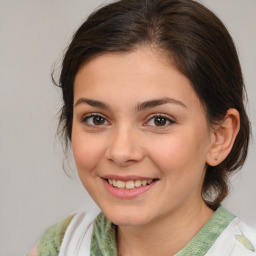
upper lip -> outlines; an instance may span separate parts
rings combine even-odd
[[[142,176],[132,175],[127,176],[111,175],[104,175],[106,176],[101,177],[105,179],[117,180],[124,181],[139,180],[148,180],[153,179],[153,180],[157,178],[149,177]]]

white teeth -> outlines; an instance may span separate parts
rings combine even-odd
[[[147,185],[147,180],[142,180],[142,185],[145,186]]]
[[[151,184],[153,181],[153,179],[151,179],[146,182],[149,184]]]
[[[124,181],[118,180],[114,180],[108,179],[108,183],[113,186],[122,189],[132,189],[151,184],[153,181],[153,179],[145,180],[131,180],[126,182]]]
[[[141,180],[136,180],[135,183],[135,187],[140,187],[141,185]]]
[[[133,189],[135,185],[134,182],[135,181],[129,181],[127,182],[126,183],[126,189]]]
[[[125,182],[123,181],[117,180],[117,183],[116,184],[118,188],[125,188],[126,186]]]

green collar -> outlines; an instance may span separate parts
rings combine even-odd
[[[208,221],[199,231],[191,241],[181,250],[174,256],[185,256],[189,255],[202,256],[206,254],[206,253],[222,232],[235,217],[234,215],[229,212],[224,208],[220,206]],[[117,226],[112,223],[107,219],[102,212],[94,221],[91,245],[91,256],[117,256],[116,238],[116,234]]]
[[[110,222],[105,216],[102,212],[97,216],[93,224],[93,231],[91,241],[90,256],[117,256],[116,235],[117,226]]]
[[[210,248],[219,236],[229,224],[229,223],[236,217],[224,208],[225,207],[220,206],[214,213],[211,217],[207,222],[199,231],[187,245],[177,253],[173,256],[185,256],[189,255],[194,256],[201,256],[205,255]]]

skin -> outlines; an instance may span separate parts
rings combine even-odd
[[[31,250],[28,254],[27,256],[38,256],[39,255],[39,251],[38,248],[39,250],[38,245],[37,243]]]
[[[171,255],[177,252],[185,246],[212,215],[212,211],[206,206],[201,196],[201,191],[206,169],[207,162],[218,164],[214,158],[218,148],[216,141],[223,136],[210,127],[206,119],[205,110],[187,78],[176,69],[174,65],[163,58],[160,54],[149,47],[140,47],[132,52],[126,53],[106,53],[94,58],[81,67],[75,78],[74,89],[74,112],[72,136],[72,143],[73,151],[81,181],[86,189],[108,218],[114,223],[118,225],[118,233],[117,240],[119,253],[123,255]],[[130,177],[145,177],[157,180],[149,190],[133,198],[119,198],[108,192],[104,184],[105,178],[114,176],[126,180]],[[160,114],[162,123],[156,122]]]
[[[83,184],[92,197],[109,219],[118,226],[117,238],[118,254],[123,256],[160,255],[164,256],[175,254],[184,247],[207,221],[213,213],[205,204],[201,196],[201,191],[207,165],[217,165],[225,159],[231,150],[240,127],[239,112],[235,109],[227,110],[225,118],[217,125],[209,124],[206,119],[205,111],[191,85],[189,80],[158,52],[149,47],[139,47],[132,52],[126,53],[106,53],[93,59],[82,67],[77,74],[74,85],[74,112],[72,136],[72,144],[79,175]],[[151,178],[156,180],[142,193],[128,198],[111,194],[107,188],[105,178],[114,178],[122,180]],[[29,255],[38,255],[38,244],[32,250]]]

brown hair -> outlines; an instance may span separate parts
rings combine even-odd
[[[245,91],[241,69],[236,50],[231,37],[224,25],[212,12],[202,5],[192,0],[121,0],[103,7],[90,15],[86,21],[82,24],[75,34],[66,52],[62,65],[62,70],[60,76],[59,85],[62,89],[64,103],[60,117],[60,126],[67,144],[71,139],[73,111],[73,85],[75,77],[80,67],[91,58],[99,54],[107,52],[128,52],[134,49],[139,45],[151,45],[166,53],[167,57],[171,57],[175,65],[185,76],[189,78],[195,91],[205,108],[207,118],[210,124],[221,121],[229,108],[236,108],[240,113],[241,127],[231,152],[224,161],[217,166],[208,166],[202,190],[202,195],[214,196],[211,202],[206,202],[214,208],[228,195],[228,186],[227,181],[228,175],[238,168],[244,163],[247,153],[250,134],[250,124],[243,103]]]

